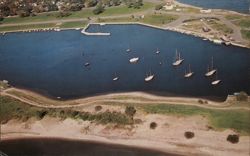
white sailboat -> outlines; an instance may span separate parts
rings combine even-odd
[[[217,76],[218,70],[216,73],[216,79],[210,83],[213,85],[217,85],[222,81],[218,79]]]
[[[117,81],[119,78],[116,74],[115,72],[115,78],[114,76],[113,81]]]
[[[177,66],[181,64],[184,60],[185,59],[181,59],[180,55],[181,54],[177,52],[177,49],[176,51],[176,58],[174,63],[173,61],[173,66]]]
[[[195,73],[191,71],[191,68],[189,63],[189,70],[187,74],[186,71],[184,77],[187,78],[191,77],[191,76]]]
[[[150,74],[146,76],[144,80],[146,81],[144,82],[148,82],[152,80],[153,80],[154,76],[154,74],[151,74],[151,71]]]
[[[129,45],[128,49],[126,49],[126,52],[130,52],[131,50]]]
[[[204,75],[208,77],[211,76],[216,73],[216,69],[213,69],[213,57],[210,59],[212,59],[211,62],[211,68],[210,70],[208,65],[208,70],[206,74]]]
[[[139,57],[135,57],[133,58],[132,58],[128,61],[131,63],[137,63],[139,61]]]
[[[160,52],[158,48],[157,47],[156,54],[159,54]]]

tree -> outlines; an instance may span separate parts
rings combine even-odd
[[[248,96],[246,92],[242,91],[240,93],[236,95],[237,102],[238,101],[247,101],[248,100]]]
[[[96,0],[86,0],[84,4],[86,8],[87,7],[91,7],[96,6],[97,2]]]
[[[162,4],[159,4],[155,6],[155,10],[159,10],[163,8]]]
[[[93,11],[94,14],[96,15],[101,13],[104,12],[104,8],[100,2]]]
[[[132,119],[135,113],[136,113],[136,109],[132,106],[127,106],[125,110],[125,114],[131,117]]]

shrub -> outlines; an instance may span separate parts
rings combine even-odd
[[[39,116],[36,116],[40,119],[43,119],[46,114],[48,114],[48,111],[47,110],[43,110],[41,111],[37,111],[37,115]]]
[[[153,129],[155,129],[157,127],[157,123],[155,122],[151,122],[150,124],[150,128]]]
[[[199,99],[198,102],[199,104],[203,104],[203,100]]]
[[[103,8],[102,4],[98,4],[94,10],[93,11],[94,14],[96,15],[101,13],[104,12],[104,6]]]
[[[248,96],[247,93],[246,93],[243,91],[240,92],[240,93],[236,95],[236,100],[239,101],[247,101],[248,100]]]
[[[134,119],[134,123],[137,124],[141,124],[142,122],[142,120],[140,119]]]
[[[239,142],[239,135],[233,134],[232,135],[228,135],[227,140],[229,142],[233,143],[234,144]]]
[[[99,106],[95,106],[95,111],[100,111],[102,108],[102,106],[98,105]]]
[[[67,17],[71,15],[73,13],[71,13],[67,11],[60,11],[58,15],[57,14],[57,18],[63,17]]]
[[[189,131],[188,131],[184,133],[185,137],[188,139],[190,139],[194,137],[194,133]]]
[[[132,119],[135,113],[136,113],[136,109],[132,106],[127,106],[125,110],[125,114],[131,117]]]
[[[159,10],[163,8],[163,5],[161,4],[159,4],[155,6],[155,10]]]

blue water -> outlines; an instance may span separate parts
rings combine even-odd
[[[220,9],[231,10],[243,13],[245,13],[249,14],[249,10],[250,0],[178,0],[179,2],[196,6],[206,8],[216,9]]]
[[[70,30],[57,32],[12,33],[0,37],[0,79],[4,79],[9,80],[10,84],[18,87],[25,88],[55,97],[61,97],[67,99],[93,95],[100,93],[131,91],[142,91],[174,94],[183,96],[210,97],[217,97],[225,99],[227,95],[243,90],[250,94],[250,54],[249,49],[230,46],[216,45],[208,41],[174,32],[157,29],[139,25],[107,25],[103,26],[93,25],[87,31],[94,32],[99,31],[106,32],[110,32],[112,36],[86,36],[75,30]],[[223,82],[216,87],[211,85],[211,81],[216,78],[206,78],[204,75],[213,55],[214,61],[214,65],[218,70],[218,77]],[[174,59],[176,49],[181,52],[181,56],[185,59],[182,65],[176,68],[171,65]],[[184,79],[184,72],[188,67],[191,63],[191,67],[195,74],[191,79]],[[143,82],[145,77],[150,71],[155,74],[155,79],[148,83]],[[133,57],[140,57],[138,64],[130,64],[129,59]],[[116,82],[112,80],[116,73],[121,78]],[[155,52],[158,47],[161,52],[158,56]],[[90,66],[84,67],[85,62],[90,62]],[[125,52],[129,46],[132,52]],[[162,61],[162,65],[158,64]]]
[[[22,139],[8,140],[0,141],[0,154],[4,153],[10,156],[181,156],[181,155],[165,153],[148,149],[146,149],[121,145],[105,144],[104,143],[85,141],[71,140],[56,138],[24,138]]]

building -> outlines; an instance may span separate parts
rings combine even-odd
[[[165,5],[162,7],[166,10],[172,10],[174,7],[174,0],[166,0],[166,5]]]

